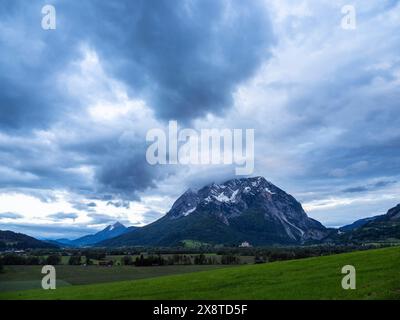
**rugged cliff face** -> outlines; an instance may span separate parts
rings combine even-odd
[[[230,180],[222,184],[213,184],[205,187],[196,192],[189,190],[176,201],[167,215],[170,219],[178,219],[204,212],[208,212],[214,214],[216,218],[226,225],[230,226],[235,224],[235,220],[246,216],[250,212],[254,215],[264,219],[272,228],[274,224],[277,230],[282,230],[287,238],[296,241],[301,241],[311,239],[319,239],[324,236],[325,228],[318,222],[308,217],[304,211],[300,203],[293,197],[266,180],[262,177],[255,178],[241,179]]]
[[[326,228],[320,223],[308,217],[301,205],[296,199],[262,177],[229,180],[222,184],[211,184],[197,191],[189,190],[176,200],[171,209],[163,218],[147,226],[102,243],[106,245],[174,245],[184,240],[194,240],[217,244],[229,244],[236,245],[246,240],[254,245],[273,244],[300,244],[307,240],[318,240],[326,236]]]

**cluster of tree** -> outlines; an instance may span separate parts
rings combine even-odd
[[[134,264],[132,256],[128,255],[125,255],[122,259],[122,264],[125,265],[132,265]]]
[[[10,253],[11,254],[6,254],[0,257],[0,263],[3,265],[57,265],[61,264],[62,260],[62,255],[58,254],[51,254],[47,256],[42,256],[24,255],[20,254]],[[74,255],[69,257],[68,265],[79,265],[83,264],[83,262],[87,265],[92,265],[93,263],[92,258],[88,257],[84,260],[84,256],[80,255]]]
[[[192,260],[190,256],[185,254],[174,254],[173,256],[169,256],[167,260],[169,265],[190,265],[192,264]]]
[[[136,266],[162,266],[167,264],[167,261],[160,255],[156,255],[158,256],[151,255],[146,257],[145,258],[143,254],[138,257],[136,257],[134,264]]]
[[[115,255],[132,256],[139,255],[145,252],[148,255],[161,255],[165,257],[167,255],[173,255],[173,259],[166,258],[168,264],[193,264],[196,255],[206,255],[208,260],[210,252],[222,257],[224,255],[247,256],[252,256],[269,261],[297,259],[324,255],[328,255],[366,249],[370,249],[371,246],[361,245],[332,245],[324,244],[322,245],[292,246],[281,246],[249,247],[245,248],[234,246],[220,246],[195,248],[175,247],[154,247],[150,248],[142,247],[119,249],[95,249],[104,255]],[[203,258],[200,258],[200,264],[204,262]],[[85,252],[81,255],[87,255]],[[192,258],[190,263],[188,261]]]
[[[0,273],[3,273],[4,271],[4,267],[2,259],[0,257]]]
[[[194,264],[199,265],[203,265],[207,264],[208,260],[207,262],[207,258],[203,253],[199,255],[196,255],[194,259]]]
[[[1,259],[3,265],[38,265],[40,264],[40,260],[38,257],[34,256],[23,256],[15,254],[5,254]]]
[[[197,255],[175,254],[171,256],[168,256],[167,260],[167,264],[170,265],[193,265],[191,264],[200,265],[214,265],[219,264],[219,262],[217,258],[217,256],[207,256],[203,253],[201,253]]]
[[[50,255],[46,257],[32,256],[28,255],[6,254],[0,258],[0,264],[5,265],[57,265],[61,263],[61,256],[59,255]]]
[[[148,266],[180,265],[205,265],[228,264],[240,264],[240,258],[235,255],[223,255],[220,260],[216,255],[211,255],[207,256],[202,253],[198,255],[174,254],[166,257],[161,255],[150,255],[146,256],[142,254],[134,259],[129,255],[124,256],[121,261],[123,265]]]
[[[82,256],[80,255],[74,255],[70,257],[68,263],[70,265],[81,265],[82,263]]]
[[[223,255],[221,258],[221,264],[228,265],[233,265],[240,264],[240,258],[238,256],[234,255]]]
[[[141,253],[142,252],[147,251],[143,248],[139,247],[133,247],[135,248],[123,249],[95,249],[98,250],[102,250],[108,255],[122,256],[125,255],[140,255]]]
[[[105,259],[107,254],[106,253],[105,251],[95,250],[85,250],[87,251],[83,251],[81,255],[86,257],[86,259],[100,260],[104,260]]]
[[[251,256],[255,257],[254,261],[257,263],[269,262],[298,259],[342,253],[370,249],[373,247],[371,246],[361,245],[363,246],[355,245],[314,245],[312,246],[279,247],[262,247],[240,248],[222,248],[217,251],[217,255],[228,255]]]
[[[122,259],[122,265],[149,266],[155,266],[172,265],[176,264],[183,265],[191,265],[192,261],[191,257],[187,255],[180,255],[176,254],[172,256],[169,256],[166,258],[160,255],[161,254],[155,255],[151,254],[147,256],[140,254],[134,261],[131,255],[125,255]]]
[[[52,254],[52,255],[47,256],[46,261],[46,265],[59,265],[61,262],[61,256],[56,254]]]
[[[218,261],[216,257],[214,256],[206,256],[206,255],[202,253],[200,254],[195,256],[194,259],[194,264],[197,265],[213,265],[218,264]]]
[[[247,248],[229,247],[221,247],[217,249],[206,251],[200,249],[168,248],[153,248],[141,251],[139,248],[115,250],[107,249],[68,249],[64,250],[54,249],[36,249],[28,250],[23,253],[4,253],[0,260],[1,265],[57,265],[61,263],[61,256],[69,256],[68,265],[93,264],[93,260],[99,261],[99,265],[112,265],[114,261],[106,261],[106,257],[111,254],[123,253],[123,257],[120,262],[124,265],[151,266],[166,265],[189,265],[240,264],[240,256],[254,256],[254,263],[262,263],[275,261],[297,259],[355,251],[360,250],[370,249],[372,245],[327,245],[322,245],[283,247],[253,247]],[[135,260],[134,256],[138,256]]]

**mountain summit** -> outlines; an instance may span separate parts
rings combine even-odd
[[[249,242],[254,245],[275,244],[299,244],[309,240],[318,240],[324,237],[326,233],[326,229],[321,223],[308,217],[301,205],[296,199],[262,177],[234,179],[221,184],[214,183],[204,187],[197,191],[189,190],[176,200],[171,209],[164,217],[151,224],[120,236],[103,242],[100,244],[113,246],[130,245],[176,245],[185,240],[195,240],[208,243],[237,245],[245,241]]]
[[[273,225],[290,239],[294,241],[299,241],[318,238],[321,238],[324,227],[318,222],[308,217],[299,203],[293,197],[277,187],[262,177],[254,177],[256,178],[238,179],[230,180],[222,184],[212,184],[201,189],[197,192],[189,190],[185,193],[176,201],[167,215],[170,219],[178,219],[193,214],[197,214],[205,211],[213,213],[217,219],[229,227],[232,221],[234,226],[236,221],[252,212],[256,216],[264,217],[263,224],[267,223],[269,228]]]
[[[112,225],[107,226],[106,228],[96,233],[91,235],[87,235],[74,240],[57,240],[57,242],[70,246],[76,247],[89,246],[93,245],[99,242],[119,236],[125,233],[130,229],[125,227],[124,225],[119,222],[117,222]]]

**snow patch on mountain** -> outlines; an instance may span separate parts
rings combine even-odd
[[[234,224],[241,219],[245,219],[249,215],[258,215],[266,220],[259,220],[261,224],[267,222],[270,226],[271,230],[282,230],[284,235],[281,236],[294,242],[302,242],[309,239],[318,239],[324,236],[325,232],[325,228],[318,222],[309,218],[295,198],[290,195],[262,177],[255,177],[253,178],[233,179],[220,184],[212,183],[196,191],[189,190],[180,197],[176,201],[167,215],[172,220],[185,218],[194,212],[198,212],[199,217],[210,214],[215,216],[221,222],[236,229],[238,227]],[[248,228],[251,228],[252,220],[250,220]],[[256,230],[259,226],[255,227]]]
[[[220,202],[227,203],[234,202],[238,193],[239,193],[239,190],[237,189],[232,193],[230,197],[226,196],[223,192],[216,196],[214,196],[215,199]]]
[[[182,213],[183,216],[187,216],[193,212],[198,208],[196,207],[193,208],[188,210]]]
[[[265,191],[270,194],[272,195],[277,193],[272,192],[268,187],[267,187],[266,186]]]

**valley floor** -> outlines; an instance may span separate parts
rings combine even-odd
[[[255,265],[250,265],[196,272],[185,274],[165,276],[147,279],[99,284],[89,285],[80,285],[61,287],[52,291],[38,290],[7,292],[0,293],[0,299],[400,299],[400,246],[382,249],[363,251],[329,256]],[[357,290],[344,290],[341,285],[342,277],[341,270],[344,265],[352,265],[356,268],[357,276]]]

